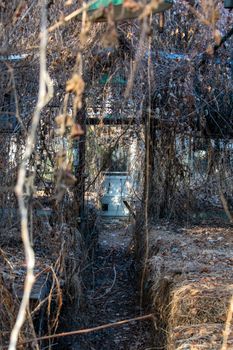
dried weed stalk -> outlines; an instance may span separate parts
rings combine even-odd
[[[31,245],[28,226],[28,210],[25,201],[25,187],[27,187],[27,164],[33,151],[35,145],[37,126],[38,126],[42,109],[46,105],[53,95],[53,86],[46,69],[46,49],[47,41],[46,18],[46,12],[45,1],[42,2],[41,27],[40,58],[40,80],[38,101],[35,110],[32,121],[31,128],[26,141],[26,147],[23,160],[20,167],[18,175],[18,179],[15,191],[18,198],[20,212],[21,214],[21,228],[22,240],[24,245],[27,268],[27,272],[25,280],[24,292],[16,321],[11,333],[10,339],[9,350],[15,350],[20,330],[24,322],[27,308],[29,304],[30,294],[34,281],[34,276],[33,272],[35,261],[34,252]]]

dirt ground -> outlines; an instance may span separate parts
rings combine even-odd
[[[98,246],[91,260],[84,279],[84,300],[80,306],[82,310],[76,313],[73,309],[78,308],[78,305],[69,305],[63,315],[62,325],[66,324],[66,328],[70,330],[88,327],[92,327],[108,323],[135,317],[141,314],[146,314],[148,310],[140,310],[139,303],[138,278],[136,274],[135,265],[131,249],[132,231],[130,226],[125,222],[120,222],[116,220],[110,222],[102,220],[99,226],[100,232],[98,242]],[[57,349],[84,350],[124,350],[148,350],[154,349],[154,337],[155,331],[151,320],[147,321],[126,324],[116,328],[112,328],[84,336],[72,337],[64,339],[58,345]]]

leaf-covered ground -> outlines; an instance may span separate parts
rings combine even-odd
[[[102,222],[97,248],[94,253],[92,260],[84,278],[84,299],[80,305],[81,311],[78,305],[69,305],[64,312],[62,322],[66,330],[93,327],[104,324],[121,320],[132,318],[140,315],[140,312],[145,315],[148,310],[140,310],[139,301],[139,288],[138,275],[136,274],[135,265],[131,248],[131,231],[127,224],[112,223]],[[155,330],[151,320],[140,322],[135,322],[89,334],[89,335],[64,338],[59,344],[58,349],[87,350],[100,350],[104,349],[129,350],[144,350],[153,348]]]

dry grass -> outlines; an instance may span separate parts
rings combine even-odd
[[[46,326],[50,334],[55,332],[58,326],[63,299],[63,294],[62,285],[74,297],[81,299],[81,278],[80,273],[83,260],[83,245],[82,238],[78,230],[67,225],[63,224],[62,226],[55,225],[51,230],[48,239],[48,233],[47,226],[40,225],[36,237],[35,251],[37,260],[35,269],[36,281],[31,294],[30,310],[31,316],[28,315],[26,322],[20,334],[19,341],[22,342],[27,339],[35,337],[35,332],[32,320],[35,322],[40,315],[40,311],[44,306],[46,311],[45,318]],[[19,233],[12,229],[12,232],[8,231],[9,235],[12,239],[8,247],[2,244],[4,237],[0,239],[0,256],[0,348],[9,342],[10,331],[14,324],[19,306],[19,302],[22,296],[25,272],[25,260],[21,243],[18,237]],[[26,347],[29,349],[37,349],[33,344]],[[18,241],[17,248],[14,242]]]
[[[200,324],[195,325],[183,326],[175,327],[172,332],[168,342],[168,350],[220,350],[221,348],[223,336],[224,326],[222,323],[218,324],[218,323],[213,324],[209,323]],[[229,350],[233,348],[233,332],[231,332],[227,343]]]
[[[187,281],[171,291],[171,298],[169,322],[169,327],[183,326],[206,323],[221,323],[226,321],[226,316],[229,305],[229,301],[233,293],[233,284],[229,284],[229,281],[215,279],[206,277],[204,280],[187,284]]]

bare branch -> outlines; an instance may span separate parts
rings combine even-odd
[[[95,0],[94,0],[86,4],[85,4],[80,8],[74,11],[70,14],[65,17],[61,20],[56,23],[48,28],[48,31],[49,33],[57,29],[79,15],[80,15],[85,11],[93,4],[95,3]]]
[[[110,323],[95,327],[91,328],[83,329],[67,332],[56,334],[55,334],[48,336],[43,336],[36,339],[35,340],[39,341],[44,340],[48,340],[50,339],[64,337],[72,335],[78,335],[91,333],[97,331],[114,327],[137,321],[141,321],[151,319],[154,323],[155,325],[155,320],[153,314],[148,314],[146,315],[140,316],[133,318],[119,321],[112,323]],[[30,339],[20,344],[26,344],[30,343],[34,341],[34,339]]]
[[[42,0],[42,7],[41,29],[40,46],[40,80],[38,101],[33,115],[31,128],[26,141],[26,147],[24,157],[19,170],[17,184],[15,190],[18,200],[21,217],[21,233],[25,251],[27,270],[24,288],[24,292],[17,318],[13,329],[10,338],[9,350],[15,350],[20,330],[24,322],[27,308],[29,304],[31,290],[35,279],[33,271],[34,270],[35,260],[34,252],[31,245],[28,226],[28,210],[24,198],[24,187],[27,180],[26,171],[28,162],[33,151],[36,139],[36,132],[38,125],[42,108],[46,105],[53,95],[53,86],[46,69],[46,51],[47,41],[46,18],[46,13],[45,0]]]

